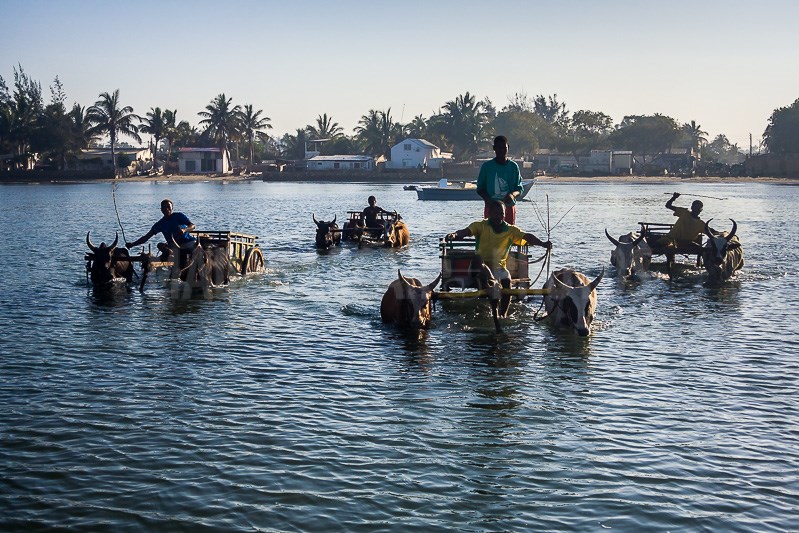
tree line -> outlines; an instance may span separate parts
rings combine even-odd
[[[3,168],[30,168],[37,157],[39,163],[63,169],[83,150],[107,139],[114,157],[121,138],[128,138],[141,143],[143,134],[151,136],[155,165],[161,160],[176,160],[175,147],[219,147],[239,161],[242,150],[250,164],[263,159],[302,159],[309,140],[328,139],[320,147],[321,154],[362,154],[389,156],[391,147],[407,137],[424,139],[453,154],[457,161],[467,161],[488,148],[495,133],[508,136],[515,155],[531,157],[542,147],[573,155],[584,155],[595,149],[631,150],[637,155],[660,154],[675,148],[692,149],[708,162],[736,163],[743,157],[740,148],[721,134],[708,141],[706,132],[694,121],[681,124],[673,118],[659,114],[626,116],[617,125],[605,112],[589,110],[569,111],[556,94],[531,98],[524,93],[515,93],[500,110],[487,98],[479,99],[468,91],[443,104],[439,111],[428,117],[417,115],[404,125],[392,118],[391,109],[379,110],[371,109],[363,115],[350,136],[326,113],[318,115],[314,123],[279,137],[270,135],[271,119],[251,105],[236,105],[223,93],[213,98],[205,108],[197,113],[199,129],[178,118],[178,111],[153,107],[142,117],[121,102],[119,90],[99,94],[97,101],[86,109],[76,103],[67,109],[64,87],[57,76],[49,87],[49,102],[45,101],[40,83],[30,78],[20,66],[14,68],[11,86],[0,76],[0,152]],[[771,153],[799,153],[799,102],[798,98],[792,105],[774,110],[763,136],[763,146]]]

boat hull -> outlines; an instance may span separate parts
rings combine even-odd
[[[449,187],[445,188],[434,186],[418,187],[416,189],[418,200],[433,201],[482,201],[475,188],[461,188]],[[534,178],[533,180],[523,180],[522,184],[523,190],[517,200],[521,200],[528,194],[535,182]]]

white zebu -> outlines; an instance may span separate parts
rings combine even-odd
[[[580,337],[589,335],[596,308],[596,288],[604,276],[604,266],[599,276],[590,282],[586,276],[579,272],[565,268],[552,273],[550,277],[544,285],[544,289],[550,289],[550,293],[544,296],[544,303],[547,314],[554,326],[572,328]]]
[[[628,278],[644,272],[648,272],[650,267],[652,255],[652,251],[648,244],[644,241],[644,235],[633,232],[621,236],[617,239],[612,238],[605,228],[605,234],[609,241],[617,247],[611,251],[610,260],[611,264],[617,269],[619,279]]]

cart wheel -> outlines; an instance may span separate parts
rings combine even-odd
[[[264,269],[264,258],[262,252],[257,246],[249,249],[246,253],[242,263],[241,272],[242,275],[255,272],[262,272]]]

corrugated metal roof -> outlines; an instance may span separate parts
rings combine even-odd
[[[178,149],[179,152],[221,152],[221,148],[203,148],[187,147],[183,147]]]
[[[308,159],[308,161],[368,161],[373,159],[373,156],[361,155],[337,155],[325,156],[319,155]]]

